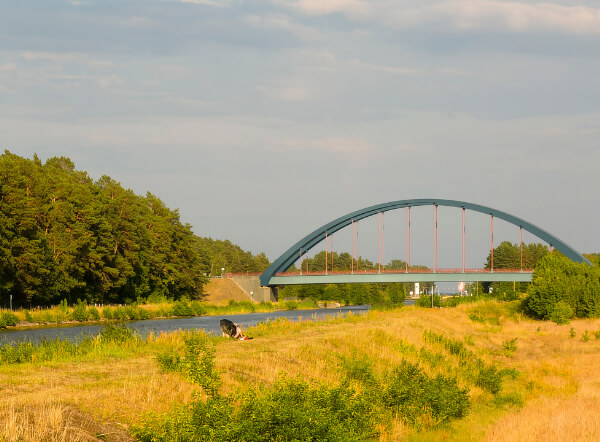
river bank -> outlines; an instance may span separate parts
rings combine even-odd
[[[151,334],[158,335],[175,331],[201,329],[211,334],[216,335],[220,334],[219,320],[225,317],[239,324],[244,330],[265,321],[271,321],[283,318],[292,321],[307,319],[318,320],[329,316],[333,317],[350,314],[363,314],[369,310],[369,306],[347,306],[336,308],[304,309],[286,310],[274,310],[266,312],[244,313],[226,313],[192,317],[162,318],[129,321],[125,323],[128,328],[136,332],[142,339]],[[42,340],[65,339],[71,342],[78,342],[85,338],[98,335],[106,325],[115,321],[106,321],[91,323],[77,323],[54,327],[50,326],[31,328],[26,327],[18,330],[6,330],[0,333],[0,344],[25,341],[38,342]]]
[[[385,408],[373,415],[375,432],[363,440],[461,440],[597,440],[600,435],[599,407],[600,377],[596,369],[600,360],[600,320],[574,320],[567,326],[523,318],[512,303],[480,301],[446,309],[405,308],[315,319],[302,315],[294,320],[281,318],[264,321],[246,329],[253,340],[241,342],[208,335],[205,348],[214,349],[211,358],[198,361],[214,362],[215,384],[221,397],[249,397],[261,404],[276,406],[265,416],[313,417],[310,401],[276,404],[267,401],[287,398],[292,391],[276,389],[299,387],[292,394],[314,394],[323,401],[335,392],[355,392],[336,405],[353,405],[359,391],[374,393],[370,398],[386,398],[393,389],[443,379],[439,387],[457,386],[468,392],[468,414],[450,418],[442,414],[443,424],[426,413],[431,407],[408,408],[389,414]],[[140,428],[160,440],[172,440],[158,431],[186,429],[185,425],[166,426],[164,418],[184,419],[191,407],[225,406],[225,402],[207,401],[205,389],[179,373],[165,370],[158,362],[173,354],[186,359],[186,339],[195,335],[185,331],[150,335],[145,339],[106,333],[79,346],[33,348],[29,361],[0,364],[0,440],[93,440],[129,441],[140,435]],[[409,382],[393,384],[408,362],[418,375]],[[264,421],[243,420],[249,431]],[[448,391],[431,397],[443,401]],[[217,418],[233,415],[238,411],[216,414]],[[421,413],[414,422],[408,413]]]

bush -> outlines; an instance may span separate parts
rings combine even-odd
[[[561,300],[557,302],[554,306],[552,311],[550,315],[550,319],[557,324],[568,324],[573,316],[574,312],[567,302]]]
[[[128,316],[127,311],[124,307],[116,307],[114,310],[113,315],[113,319],[121,321],[124,321],[128,320]]]
[[[565,321],[566,316],[569,320],[575,315],[579,317],[596,317],[600,315],[600,266],[591,266],[585,263],[575,263],[557,252],[553,252],[539,260],[534,271],[533,279],[527,290],[527,296],[523,302],[523,309],[528,315],[538,319],[553,319],[558,304],[562,302],[572,310],[571,316],[567,315],[568,311],[563,305],[558,308],[562,311],[556,313],[558,321]]]
[[[171,310],[171,316],[194,316],[194,312],[190,306],[186,303],[182,301],[176,301],[173,306]]]
[[[282,378],[269,388],[255,388],[231,397],[210,397],[207,401],[196,400],[188,407],[178,406],[162,418],[152,414],[146,417],[142,425],[133,427],[133,435],[143,441],[169,441],[173,440],[202,441],[351,441],[373,440],[377,438],[376,417],[372,405],[364,395],[356,393],[346,385],[332,388],[312,385],[301,379]]]
[[[0,314],[0,329],[5,328],[9,326],[15,326],[17,325],[19,321],[16,315],[15,315],[11,312],[3,312],[1,313]]]
[[[93,320],[97,321],[100,320],[100,314],[96,307],[91,307],[88,309],[89,317],[92,321]]]
[[[504,351],[507,356],[511,354],[515,351],[517,350],[517,344],[518,338],[514,338],[512,339],[503,341],[503,342],[502,346]]]
[[[419,307],[430,308],[431,308],[432,304],[431,296],[423,294],[416,300],[415,305]],[[438,295],[434,295],[433,300],[433,306],[436,307],[440,307],[441,305],[441,297]]]
[[[165,371],[174,371],[182,373],[186,379],[193,383],[200,385],[209,396],[214,397],[218,395],[218,388],[220,384],[219,372],[216,370],[215,357],[215,348],[209,336],[203,331],[192,331],[186,333],[184,337],[184,354],[182,355],[172,350],[166,353],[158,354],[157,359],[160,367]]]
[[[479,322],[485,324],[485,319],[482,315],[474,313],[470,313],[468,318],[475,322]]]
[[[475,384],[480,387],[484,390],[489,392],[495,395],[501,391],[502,387],[502,373],[495,366],[491,365],[486,365],[482,362],[480,362],[479,372],[478,372]]]
[[[88,320],[89,316],[89,314],[87,310],[87,302],[85,301],[78,300],[77,304],[74,308],[72,315],[73,319],[80,322],[84,322]]]
[[[104,342],[110,342],[123,343],[137,339],[137,338],[133,331],[122,324],[109,324],[104,326],[100,334],[100,340]]]
[[[109,307],[105,307],[102,311],[102,315],[105,319],[110,320],[112,320],[114,317],[114,313],[113,309]]]
[[[287,310],[297,310],[298,308],[298,303],[294,301],[285,301],[284,304],[284,308]]]
[[[191,302],[190,307],[194,316],[200,316],[204,315],[208,312],[207,311],[206,307],[199,302],[195,301]]]
[[[430,378],[420,370],[419,365],[403,360],[400,366],[392,372],[391,380],[384,394],[385,404],[397,411],[403,421],[419,428],[434,425],[445,421],[451,418],[458,418],[466,415],[470,406],[466,389],[461,389],[458,385],[456,378],[446,377],[440,374],[434,378]]]
[[[372,363],[366,355],[359,357],[355,351],[351,357],[340,356],[340,364],[347,377],[365,384],[369,384],[375,381],[374,373],[372,367]]]

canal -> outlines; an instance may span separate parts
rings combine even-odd
[[[140,337],[145,337],[151,332],[156,335],[162,332],[168,332],[180,330],[203,329],[208,332],[216,335],[220,334],[219,320],[225,318],[239,324],[244,331],[249,327],[268,320],[274,320],[280,318],[286,318],[292,321],[296,321],[300,318],[318,319],[333,316],[346,315],[350,312],[354,314],[365,314],[371,306],[365,305],[362,306],[349,306],[338,308],[328,308],[309,310],[289,310],[264,313],[253,313],[229,315],[159,319],[127,322],[125,326],[139,333]],[[96,336],[103,327],[102,323],[92,325],[81,325],[10,330],[0,332],[0,344],[25,341],[39,342],[40,340],[62,338],[74,342],[81,340],[84,336]]]

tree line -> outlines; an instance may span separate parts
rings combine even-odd
[[[95,181],[85,172],[76,170],[72,161],[65,157],[52,157],[44,163],[35,155],[32,159],[26,159],[6,151],[0,157],[0,306],[8,306],[11,298],[13,306],[55,305],[65,299],[70,305],[81,299],[90,303],[126,303],[147,297],[201,299],[207,276],[224,267],[229,271],[263,271],[269,264],[264,254],[254,256],[228,241],[221,241],[195,236],[190,225],[181,222],[178,210],[171,210],[156,196],[150,193],[140,197],[106,175]]]

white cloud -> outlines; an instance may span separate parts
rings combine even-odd
[[[20,57],[24,60],[29,61],[45,61],[56,64],[76,63],[80,64],[84,64],[91,67],[101,67],[112,66],[111,62],[107,61],[91,59],[87,54],[81,53],[65,52],[67,53],[38,51],[28,51],[20,53]]]
[[[419,69],[411,68],[400,67],[367,63],[357,59],[349,60],[350,68],[360,68],[380,72],[392,74],[405,75],[415,75],[423,73],[423,71]]]
[[[283,140],[274,147],[275,150],[292,151],[298,151],[309,150],[330,152],[337,153],[351,153],[355,154],[368,152],[374,149],[373,145],[361,138],[357,138],[341,136],[334,137],[311,138],[307,139],[299,138],[288,138]]]
[[[343,13],[350,16],[357,17],[363,17],[369,14],[370,8],[368,3],[357,0],[299,0],[292,3],[280,0],[276,2],[289,8],[308,15],[317,16],[327,15],[335,13]]]
[[[412,28],[427,25],[434,25],[442,29],[447,28],[459,30],[488,30],[522,32],[553,31],[580,34],[600,34],[600,9],[574,5],[562,5],[547,3],[530,3],[489,0],[450,0],[431,4],[416,3],[409,7],[406,3],[386,2],[377,3],[374,9],[377,20],[389,26],[399,28]]]
[[[229,6],[229,2],[225,1],[207,0],[178,0],[179,2],[200,5],[204,5],[216,7],[227,7]]]
[[[119,86],[123,83],[120,77],[114,74],[111,75],[106,77],[101,77],[97,79],[97,84],[104,88],[110,88],[114,87]]]
[[[441,1],[407,0],[403,1],[391,0],[374,0],[368,3],[357,0],[299,0],[292,2],[285,0],[274,0],[275,3],[289,10],[312,16],[321,16],[336,13],[341,13],[353,20],[361,22],[376,22],[393,28],[408,29],[426,26],[434,26],[438,29],[471,30],[488,30],[522,32],[531,32],[548,31],[581,34],[600,34],[600,9],[569,3],[563,4],[489,0],[451,0]]]
[[[288,32],[303,40],[316,40],[322,37],[320,33],[315,29],[302,24],[296,23],[290,20],[288,16],[280,14],[272,14],[264,17],[257,15],[248,15],[244,17],[244,22],[252,26],[265,29],[274,30],[280,30]]]
[[[17,67],[15,63],[8,63],[6,64],[0,65],[0,72],[10,72],[15,71]]]
[[[145,27],[154,24],[154,20],[144,16],[133,16],[128,18],[123,21],[122,22],[124,26],[136,28]]]
[[[311,97],[311,93],[308,87],[292,86],[283,86],[279,87],[267,86],[262,85],[255,88],[260,92],[268,96],[282,101],[291,102],[296,102],[309,100]]]

